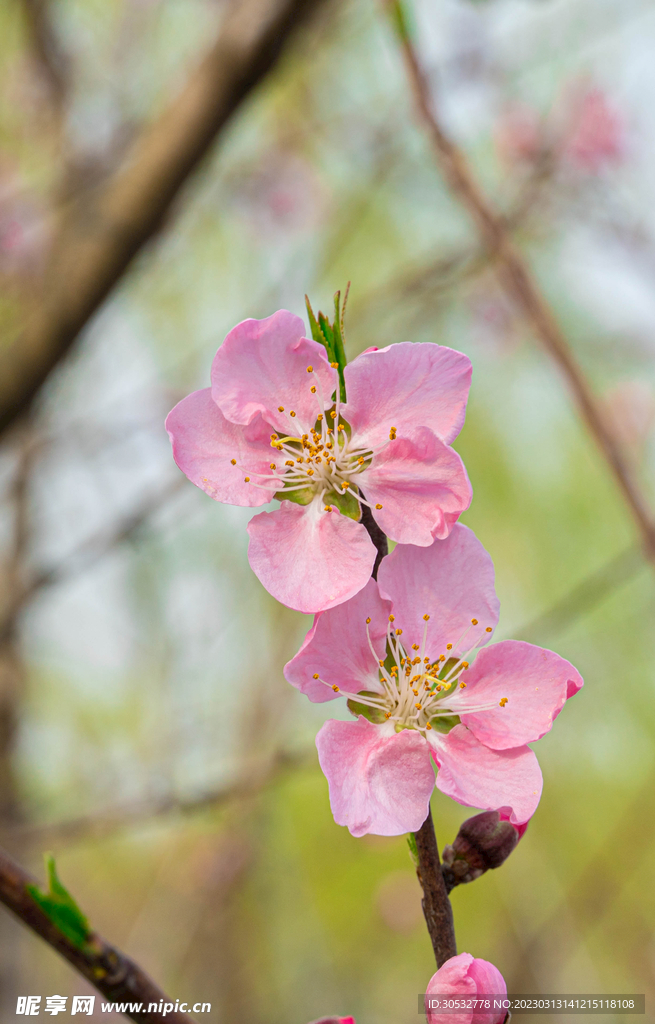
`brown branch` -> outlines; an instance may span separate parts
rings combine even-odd
[[[4,839],[10,844],[14,842],[48,847],[53,844],[68,843],[100,838],[155,818],[173,814],[188,815],[208,810],[214,811],[232,802],[254,796],[278,779],[283,772],[310,762],[307,752],[295,754],[279,751],[233,781],[189,797],[184,797],[171,793],[155,798],[139,800],[105,810],[49,823],[34,823],[14,826],[4,831]]]
[[[595,440],[611,471],[638,528],[647,557],[655,562],[655,525],[645,496],[609,427],[597,401],[581,369],[576,362],[565,337],[549,305],[542,296],[526,261],[515,246],[503,217],[496,213],[484,195],[463,153],[447,135],[435,112],[426,78],[408,32],[400,0],[384,0],[396,26],[418,115],[426,128],[440,167],[452,191],[471,215],[484,245],[496,258],[501,279],[507,293],[565,376],[582,417]]]
[[[65,581],[83,571],[106,555],[116,547],[130,539],[147,521],[156,512],[173,496],[179,492],[186,483],[185,478],[179,477],[157,494],[146,499],[141,506],[126,517],[110,532],[103,531],[84,542],[61,563],[39,572],[18,588],[0,620],[0,644],[14,630],[18,617],[26,606],[38,592],[45,588]]]
[[[422,906],[438,969],[457,952],[452,909],[442,871],[431,812],[429,808],[427,819],[414,835],[418,857],[417,875],[423,891]]]
[[[223,21],[218,40],[180,94],[157,121],[135,143],[125,162],[107,181],[70,202],[55,235],[43,285],[43,292],[23,335],[0,352],[0,430],[4,430],[32,401],[42,384],[142,248],[156,234],[176,197],[225,124],[275,63],[289,37],[302,19],[323,0],[233,0]]]
[[[7,907],[28,927],[58,952],[106,998],[115,1002],[141,1003],[147,1008],[141,1012],[123,1012],[138,1024],[161,1024],[161,1014],[147,1011],[148,1004],[154,1003],[159,1007],[160,1000],[175,1005],[135,963],[94,932],[82,950],[64,935],[35,901],[28,890],[28,886],[36,884],[35,879],[25,871],[4,852],[0,850],[0,901]],[[165,1019],[172,1024],[193,1024],[192,1018],[185,1014],[172,1012]]]
[[[21,0],[23,10],[29,31],[31,47],[38,63],[40,72],[49,90],[55,109],[61,109],[64,103],[68,84],[68,62],[54,32],[49,15],[49,0]]]

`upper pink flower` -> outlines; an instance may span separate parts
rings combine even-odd
[[[329,783],[331,807],[336,821],[357,836],[370,832],[387,836],[417,830],[426,818],[434,781],[433,760],[438,768],[436,787],[466,806],[498,811],[522,833],[539,802],[543,782],[536,757],[527,744],[545,735],[566,702],[584,683],[573,665],[556,654],[524,642],[504,641],[480,651],[472,665],[467,659],[490,638],[498,619],[499,604],[495,593],[493,562],[473,533],[458,523],[447,538],[424,548],[400,545],[381,562],[378,576],[347,603],[318,615],[298,654],[285,667],[285,678],[317,703],[345,695],[357,721],[326,721],[317,735],[319,761]]]
[[[178,467],[197,485],[218,501],[250,507],[268,503],[275,496],[285,499],[277,511],[261,513],[250,521],[249,563],[265,587],[281,602],[304,613],[334,607],[362,590],[370,576],[377,552],[364,526],[357,521],[361,504],[369,504],[381,529],[395,542],[425,546],[448,535],[459,515],[470,505],[471,489],[462,461],[449,445],[462,427],[471,375],[470,360],[459,352],[434,344],[403,343],[364,353],[344,368],[347,403],[341,403],[337,372],[320,344],[304,337],[303,320],[283,309],[265,320],[245,320],[230,332],[213,360],[210,388],[190,394],[173,409],[166,421]]]
[[[486,960],[474,958],[469,953],[462,953],[451,958],[433,975],[427,987],[426,1000],[427,1020],[428,1024],[503,1024],[507,1015],[507,1009],[494,1007],[494,1003],[501,1002],[506,999],[507,991],[506,984],[501,974],[495,966]],[[438,997],[450,997],[464,1001],[489,997],[490,1007],[480,1010],[465,1009],[461,1012],[430,1010],[430,997],[434,997],[434,1006]]]

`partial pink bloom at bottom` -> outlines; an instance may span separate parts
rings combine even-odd
[[[493,1009],[493,1003],[504,999],[507,994],[505,981],[496,967],[486,960],[475,958],[467,953],[462,953],[448,960],[431,978],[426,991],[427,1024],[503,1024],[507,1014],[506,1009]],[[430,1012],[429,996],[436,997],[462,997],[472,999],[484,996],[497,996],[496,1000],[491,999],[491,1008],[477,1011],[467,1010],[460,1012]]]

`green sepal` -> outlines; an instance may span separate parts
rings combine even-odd
[[[299,490],[291,491],[287,491],[283,489],[275,493],[274,497],[280,501],[287,500],[304,506],[309,504],[313,500],[315,493],[311,487],[307,487]]]
[[[361,715],[374,724],[380,724],[386,721],[385,714],[382,710],[357,701],[353,698],[347,699],[347,705],[352,714],[357,717]],[[373,691],[360,691],[362,696],[366,696],[379,698],[380,694]]]
[[[348,490],[344,492],[330,492],[325,498],[325,505],[331,504],[336,505],[340,512],[344,515],[358,522],[360,521],[361,515],[360,507],[355,495]]]
[[[459,716],[455,715],[450,716],[443,716],[430,719],[430,724],[433,730],[446,735],[449,732],[457,725],[461,723]]]
[[[407,835],[407,841],[411,858],[415,868],[419,868],[419,858],[418,849],[414,832]]]
[[[58,878],[54,857],[49,853],[44,857],[48,879],[48,892],[43,892],[37,885],[27,884],[26,889],[34,901],[64,936],[78,949],[84,949],[91,937],[92,933],[88,920],[68,891]]]
[[[322,345],[326,349],[330,363],[337,361],[332,338],[331,331],[324,333],[322,323],[320,326],[313,312],[308,296],[305,295],[306,305],[310,327],[313,340]],[[323,314],[319,312],[318,316],[320,321],[327,323]]]
[[[343,314],[340,308],[340,291],[337,291],[334,296],[334,309],[335,313],[332,327],[335,356],[335,360],[338,364],[338,369],[340,385],[340,397],[342,402],[346,402],[346,396],[344,371],[347,361],[345,351]],[[344,312],[345,308],[346,300],[344,300]]]

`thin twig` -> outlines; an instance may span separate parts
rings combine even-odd
[[[30,42],[42,76],[48,87],[55,109],[62,109],[68,87],[68,61],[53,30],[50,17],[50,6],[47,0],[21,0],[29,32]]]
[[[431,939],[436,962],[438,969],[449,959],[457,954],[452,908],[450,902],[442,872],[436,837],[430,808],[427,818],[418,832],[414,833],[418,857],[417,875],[423,891],[422,905],[428,931]]]
[[[37,593],[46,588],[66,581],[88,568],[118,546],[128,540],[172,497],[180,491],[187,481],[181,477],[176,479],[156,495],[148,497],[140,507],[121,520],[110,532],[102,531],[83,543],[60,563],[37,573],[17,590],[0,620],[0,643],[14,630],[18,616]]]
[[[476,180],[463,153],[450,138],[439,121],[433,105],[430,88],[411,40],[400,0],[384,0],[397,30],[418,115],[426,127],[440,167],[451,189],[471,215],[484,245],[495,255],[501,280],[508,294],[560,369],[567,380],[581,415],[597,444],[611,471],[639,530],[645,552],[651,561],[655,561],[655,526],[647,500],[619,444],[609,428],[599,405],[550,307],[541,294],[526,261],[515,246],[503,217],[495,212]]]
[[[172,793],[153,798],[146,798],[105,810],[58,821],[15,826],[4,832],[4,839],[10,844],[14,842],[47,847],[59,843],[71,843],[102,838],[128,827],[142,824],[156,818],[175,814],[186,815],[209,810],[214,811],[234,801],[254,796],[279,778],[282,773],[310,761],[307,752],[295,754],[279,751],[233,781],[186,798]]]
[[[135,143],[122,165],[109,179],[71,201],[54,236],[42,291],[23,336],[0,350],[0,431],[4,429],[28,406],[58,361],[62,358],[141,249],[158,232],[175,199],[226,123],[276,62],[295,27],[323,0],[243,0],[232,2],[222,22],[218,40],[180,94],[157,121]]]
[[[147,1007],[154,1003],[158,1008],[161,1001],[174,1006],[175,1001],[164,994],[139,966],[95,932],[81,949],[63,933],[37,903],[28,890],[28,886],[36,884],[36,880],[26,872],[4,852],[0,850],[0,901],[34,932],[40,936],[108,999],[115,1002],[141,1004],[146,1008],[141,1011],[122,1011],[131,1019],[139,1024],[161,1024],[161,1013],[148,1011]],[[170,1024],[193,1024],[191,1017],[184,1013],[169,1012],[166,1019]]]
[[[438,967],[451,957],[456,955],[456,947],[452,909],[442,873],[438,847],[430,808],[428,808],[428,816],[415,836],[419,861],[417,875],[423,891],[422,904],[427,927],[429,933]],[[368,506],[362,505],[361,522],[365,527],[378,552],[372,574],[376,578],[380,562],[388,553],[388,539],[375,521]]]
[[[635,577],[647,565],[644,561],[642,547],[633,544],[585,579],[548,610],[524,626],[513,632],[514,638],[542,644],[544,637],[560,632],[595,607],[622,585]]]

